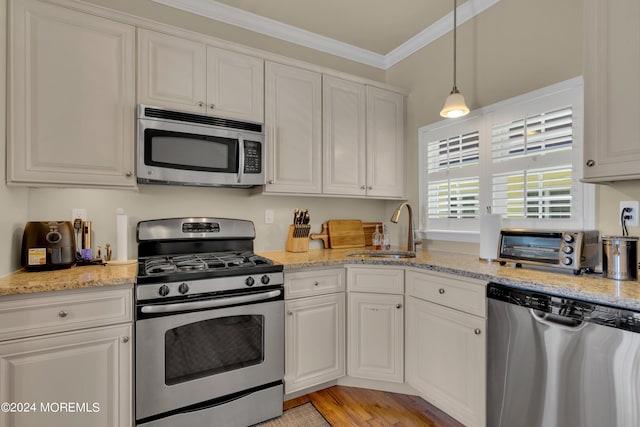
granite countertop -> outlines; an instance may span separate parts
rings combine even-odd
[[[314,267],[324,267],[350,265],[396,265],[459,275],[521,288],[627,308],[640,311],[640,283],[636,281],[617,281],[603,278],[598,274],[584,274],[577,276],[569,272],[556,272],[529,267],[516,268],[511,265],[501,266],[496,262],[489,263],[478,259],[477,255],[470,255],[447,252],[417,250],[415,258],[393,258],[353,257],[348,254],[363,251],[357,247],[349,249],[316,249],[301,253],[294,253],[282,251],[266,252],[259,252],[259,255],[272,259],[275,263],[284,264],[285,272]],[[0,279],[0,297],[4,296],[70,289],[91,288],[116,285],[133,284],[137,273],[137,263],[133,259],[130,263],[122,265],[117,264],[101,266],[77,266],[67,269],[42,272],[32,272],[20,271],[9,275]]]
[[[360,264],[373,265],[397,265],[459,275],[521,288],[627,308],[640,311],[640,283],[636,281],[618,281],[602,278],[601,274],[587,274],[575,275],[571,272],[556,272],[533,267],[515,268],[511,263],[501,267],[498,262],[488,262],[479,260],[478,256],[446,252],[417,250],[415,258],[372,258],[352,257],[347,254],[363,251],[357,247],[349,249],[318,249],[303,253],[275,252],[263,252],[259,254],[284,265],[285,272],[303,268]]]
[[[74,289],[91,288],[129,284],[133,285],[137,272],[137,264],[134,259],[125,264],[116,264],[81,266],[74,266],[70,268],[49,271],[35,272],[19,271],[4,277],[0,278],[0,297],[4,296]]]

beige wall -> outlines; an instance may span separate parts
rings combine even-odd
[[[471,109],[482,107],[582,74],[582,0],[569,0],[558,2],[554,0],[502,0],[475,18],[458,27],[457,84]],[[452,86],[452,32],[388,70],[386,82],[409,89],[407,126],[408,144],[408,167],[409,197],[414,206],[418,206],[418,128],[441,120],[439,112]],[[597,228],[604,234],[619,234],[617,211],[620,200],[640,200],[640,184],[637,181],[597,186]],[[478,245],[429,241],[428,247],[446,250],[477,253]],[[640,234],[640,229],[629,228],[630,234]]]

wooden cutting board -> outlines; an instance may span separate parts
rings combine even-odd
[[[365,242],[364,233],[361,220],[329,220],[327,223],[329,234],[329,243],[331,248],[348,248],[365,247]]]

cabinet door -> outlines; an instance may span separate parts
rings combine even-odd
[[[264,63],[262,59],[243,54],[214,47],[208,45],[207,50],[207,100],[208,114],[263,123],[264,118]]]
[[[404,379],[404,333],[403,322],[404,318],[403,299],[402,295],[359,293],[349,292],[348,297],[349,301],[348,314],[348,376],[402,383]]]
[[[137,186],[134,172],[135,66],[135,27],[35,0],[10,1],[9,81],[7,181],[12,184],[45,186],[49,185],[131,187]]]
[[[322,163],[321,116],[322,110],[321,101],[321,74],[314,72],[276,63],[266,62],[265,67],[265,118],[267,146],[267,179],[266,192],[318,194],[322,191],[321,171]]]
[[[403,198],[405,194],[405,144],[405,113],[404,96],[384,89],[368,86],[367,91],[367,195],[377,197]]]
[[[285,392],[289,393],[337,379],[345,375],[345,293],[337,293],[328,295],[285,301]]]
[[[138,29],[138,97],[139,103],[155,106],[162,106],[178,110],[202,113],[206,112],[206,44],[148,30]]]
[[[467,426],[485,426],[486,336],[485,319],[407,296],[406,335],[407,342],[406,373],[407,382],[423,394],[424,398]]]
[[[640,133],[640,80],[640,27],[640,3],[636,0],[586,0],[585,5],[585,61],[584,78],[585,82],[584,159],[584,180],[588,182],[609,181],[640,178],[640,145],[637,140]]]
[[[129,427],[132,423],[132,390],[131,371],[132,355],[131,326],[126,324],[115,326],[8,341],[0,343],[0,402],[29,403],[29,412],[12,412],[0,411],[0,425],[8,427],[30,427],[53,426],[78,427]],[[61,406],[70,402],[75,406],[65,408]]]
[[[366,115],[366,90],[364,85],[325,75],[323,81],[323,194],[366,195]]]

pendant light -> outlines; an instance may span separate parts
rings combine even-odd
[[[445,102],[444,106],[440,113],[441,116],[447,118],[455,118],[463,116],[469,113],[469,109],[466,105],[464,97],[458,90],[456,83],[456,50],[457,6],[456,0],[454,0],[453,17],[454,17],[453,32],[453,87]]]

